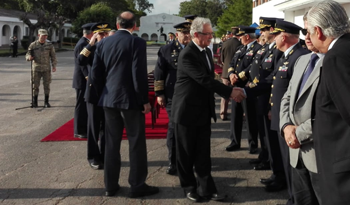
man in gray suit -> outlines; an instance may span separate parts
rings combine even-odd
[[[292,178],[292,187],[295,205],[314,205],[320,203],[319,199],[320,197],[317,173],[316,158],[314,149],[311,118],[312,118],[312,103],[319,80],[320,69],[324,56],[315,48],[310,39],[310,35],[307,31],[307,12],[304,16],[304,24],[305,28],[301,30],[305,37],[305,42],[308,48],[312,53],[301,56],[297,61],[294,68],[294,73],[289,84],[289,86],[281,101],[280,116],[280,123],[281,133],[289,147],[290,159],[290,163],[293,168],[291,172]]]

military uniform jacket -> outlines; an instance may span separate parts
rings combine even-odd
[[[42,72],[47,71],[51,71],[51,66],[55,68],[56,68],[57,63],[55,51],[54,47],[52,43],[47,41],[43,44],[40,43],[38,39],[29,45],[27,54],[26,55],[26,60],[29,60],[31,54],[34,54],[34,59],[32,65],[33,70],[36,71]]]
[[[166,100],[173,98],[174,88],[177,76],[176,77],[178,61],[179,54],[182,49],[181,44],[177,41],[172,41],[172,43],[161,47],[158,52],[158,58],[156,66],[154,72],[155,84],[154,88],[156,96],[164,95]]]
[[[289,85],[289,82],[293,74],[294,65],[297,59],[302,55],[309,53],[309,51],[303,48],[300,43],[297,43],[285,58],[283,55],[278,61],[273,72],[273,83],[271,93],[271,129],[280,132],[279,125],[279,117],[281,100],[287,89]]]
[[[89,45],[89,39],[82,37],[77,43],[74,49],[75,65],[73,77],[73,85],[72,87],[76,89],[85,89],[86,87],[86,78],[88,75],[88,68],[86,63],[85,65],[79,64],[79,59],[80,53],[84,48],[85,46]]]
[[[250,65],[252,62],[254,57],[257,52],[262,46],[256,41],[246,49],[245,45],[237,51],[234,56],[232,60],[231,59],[230,67],[228,70],[228,76],[232,73],[237,74],[239,78],[238,82],[235,84],[239,87],[245,87],[245,86],[248,81],[248,79],[246,75],[249,71]]]
[[[223,67],[221,76],[224,78],[227,78],[228,76],[228,70],[230,66],[229,66],[232,59],[236,52],[239,48],[241,46],[241,42],[236,38],[231,38],[227,40],[222,44],[221,53],[221,62],[223,63]]]
[[[269,44],[265,44],[257,53],[255,56],[250,68],[249,74],[251,82],[250,86],[256,95],[258,96],[264,93],[268,93],[270,95],[273,76],[272,75],[275,66],[278,61],[283,54],[284,53],[279,50],[278,51],[276,44],[273,45],[272,48],[269,48]]]
[[[86,85],[86,90],[87,90],[84,95],[85,101],[93,104],[97,105],[101,93],[99,93],[96,87],[96,86],[93,85],[91,81],[91,69],[93,62],[94,54],[94,50],[95,52],[97,41],[94,46],[92,46],[89,44],[83,49],[78,57],[78,62],[80,66],[87,66],[88,72],[88,77]]]

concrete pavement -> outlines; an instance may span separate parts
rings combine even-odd
[[[30,63],[25,61],[23,56],[15,58],[0,57],[0,204],[40,204],[47,205],[54,204],[58,205],[73,204],[152,204],[193,204],[185,198],[177,177],[166,175],[165,171],[167,167],[167,155],[166,140],[147,140],[148,160],[149,166],[147,184],[160,187],[160,194],[137,199],[126,198],[129,191],[128,176],[129,166],[127,141],[123,141],[121,150],[122,156],[122,166],[120,180],[121,189],[115,197],[104,197],[103,171],[90,169],[86,159],[86,142],[82,141],[62,142],[41,142],[39,141],[73,117],[75,102],[75,90],[71,87],[74,66],[73,51],[57,53],[58,64],[57,69],[52,78],[50,101],[52,108],[29,108],[14,110],[17,108],[29,106],[31,101],[30,82]],[[274,193],[264,192],[263,185],[259,183],[259,179],[271,176],[269,171],[254,171],[248,161],[258,156],[249,154],[247,140],[245,136],[242,142],[242,150],[235,152],[230,152],[223,151],[230,141],[225,137],[229,134],[230,121],[219,121],[212,124],[212,173],[219,192],[229,196],[224,202],[207,202],[202,204],[241,204],[252,205],[285,204],[287,195],[286,191]],[[156,62],[158,47],[148,47],[148,71],[153,70]],[[39,98],[39,106],[43,106],[43,89],[41,84]],[[219,107],[219,98],[217,98],[217,114]]]

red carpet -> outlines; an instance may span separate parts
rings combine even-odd
[[[156,120],[156,122],[154,126],[154,129],[151,128],[151,113],[146,114],[146,139],[162,139],[166,138],[166,135],[168,126],[168,122],[169,120],[167,115],[166,110],[161,108],[160,111],[159,116]],[[50,134],[41,140],[41,142],[50,141],[83,141],[87,139],[84,139],[74,138],[74,119],[71,119],[66,123]],[[127,139],[125,130],[124,128],[123,139]]]

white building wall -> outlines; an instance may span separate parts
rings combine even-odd
[[[256,23],[259,24],[259,19],[261,16],[264,17],[271,17],[280,18],[284,18],[284,12],[282,11],[277,10],[275,7],[275,5],[285,1],[286,0],[273,0],[253,8],[252,19],[252,23]]]
[[[161,14],[145,16],[140,18],[140,24],[139,31],[134,31],[134,35],[135,34],[140,37],[144,36],[145,41],[146,40],[156,40],[160,41],[167,40],[167,35],[170,31],[171,32],[175,33],[177,31],[172,27],[177,24],[185,21],[186,20],[182,17],[171,15],[165,13],[161,13]],[[163,34],[164,32],[166,38],[161,38],[159,28],[163,27]]]

